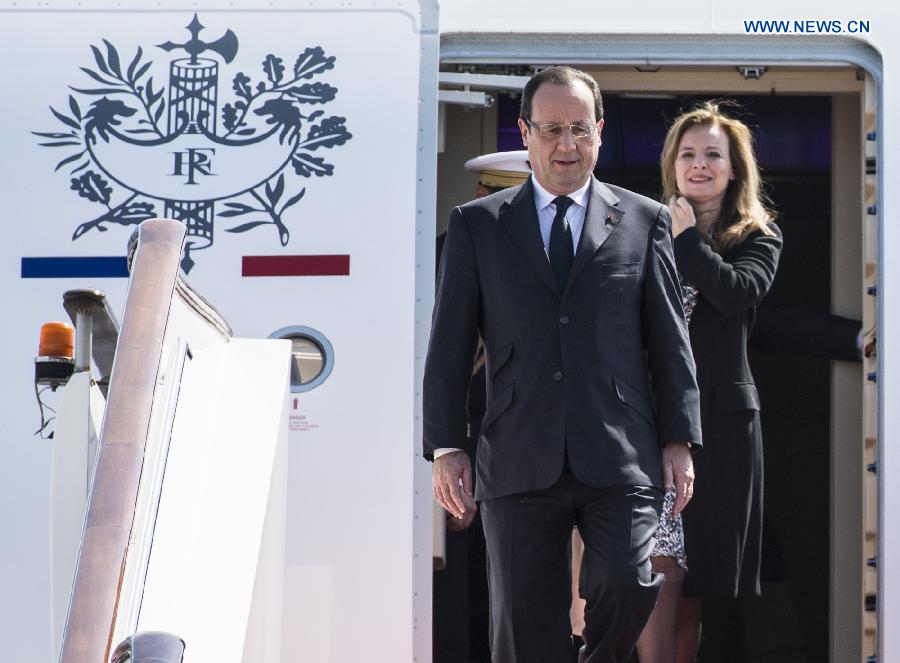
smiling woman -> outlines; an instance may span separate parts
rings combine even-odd
[[[682,231],[696,223],[697,229],[706,234],[718,250],[730,249],[745,239],[749,233],[757,230],[768,237],[776,233],[769,225],[773,215],[766,207],[750,129],[742,122],[724,114],[716,103],[708,102],[678,117],[668,132],[660,161],[665,199],[669,202],[673,215],[673,234],[676,238]]]
[[[686,198],[690,200],[700,227],[707,231],[716,214],[721,208],[727,186],[735,177],[730,163],[728,138],[720,127],[716,125],[694,127],[686,131],[682,136],[675,163],[675,174],[679,192]],[[681,204],[687,204],[686,200]]]
[[[762,530],[762,447],[759,400],[747,356],[747,339],[756,319],[756,307],[772,286],[781,251],[781,234],[762,201],[759,173],[747,125],[722,113],[714,103],[707,103],[679,117],[668,131],[661,159],[664,192],[671,211],[676,264],[681,277],[685,309],[691,308],[689,328],[700,393],[704,451],[696,458],[696,496],[683,513],[684,525],[664,510],[660,526],[664,531],[675,531],[684,543],[673,549],[655,550],[654,569],[667,575],[665,586],[677,590],[663,593],[637,646],[643,663],[694,662],[699,644],[701,600],[759,595]],[[687,572],[670,563],[687,557]],[[683,577],[684,597],[680,596]]]

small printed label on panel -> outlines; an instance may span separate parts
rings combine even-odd
[[[304,432],[319,428],[318,424],[314,423],[309,420],[308,416],[301,411],[300,406],[300,399],[296,397],[291,398],[289,413],[289,429],[291,432],[296,431]]]

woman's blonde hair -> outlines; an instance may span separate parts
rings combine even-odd
[[[687,130],[697,127],[720,127],[728,137],[730,160],[735,178],[728,184],[717,223],[711,230],[711,238],[716,249],[724,251],[740,243],[752,232],[759,230],[768,235],[775,235],[769,224],[775,215],[766,205],[766,196],[762,188],[762,183],[753,148],[752,133],[743,122],[725,115],[719,108],[719,103],[707,101],[678,117],[668,131],[660,160],[663,188],[663,202],[667,204],[671,197],[681,195],[677,188],[675,162],[682,137]]]

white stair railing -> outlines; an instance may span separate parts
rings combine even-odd
[[[124,661],[127,651],[112,646],[146,630],[174,633],[185,642],[192,661],[280,661],[286,467],[286,405],[290,360],[290,341],[234,339],[225,320],[178,275],[185,227],[176,221],[156,219],[142,223],[113,364],[98,454],[59,661],[63,663],[107,663],[113,655]]]

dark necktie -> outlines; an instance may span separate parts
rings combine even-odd
[[[548,250],[549,260],[561,293],[565,290],[574,255],[573,246],[572,231],[566,219],[566,211],[574,201],[566,196],[558,196],[553,201],[556,207],[556,211],[551,229]]]

